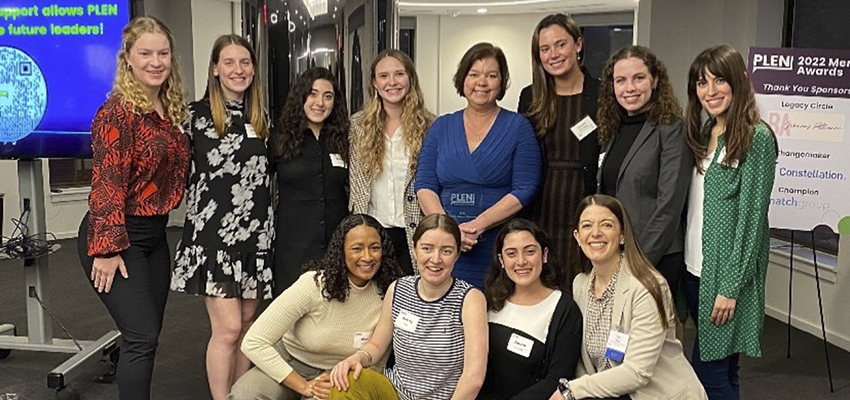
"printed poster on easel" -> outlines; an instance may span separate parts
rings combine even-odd
[[[846,137],[846,123],[850,114],[850,50],[834,50],[751,47],[749,54],[749,72],[762,118],[769,124],[776,134],[780,149],[777,162],[774,188],[772,193],[769,218],[771,227],[785,229],[810,230],[819,225],[825,225],[840,233],[850,233],[850,142]]]

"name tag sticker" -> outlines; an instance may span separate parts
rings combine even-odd
[[[605,356],[607,358],[617,362],[623,362],[625,352],[626,351],[629,339],[629,335],[625,333],[614,330],[611,331],[607,342]]]
[[[411,333],[415,333],[420,318],[417,316],[405,310],[401,310],[395,321],[395,326],[403,330]]]
[[[330,155],[330,159],[333,167],[347,168],[347,166],[340,154],[336,153],[331,153]]]
[[[595,130],[597,129],[597,125],[594,122],[589,116],[585,116],[583,119],[571,127],[571,130],[577,139],[580,141]]]
[[[367,343],[371,336],[372,332],[354,332],[353,347],[354,348],[358,349],[362,347]]]
[[[254,129],[250,123],[246,123],[245,126],[246,134],[248,138],[256,138],[258,137]]]
[[[531,352],[534,344],[533,340],[529,339],[515,333],[511,335],[511,336],[508,342],[507,349],[512,352],[526,358],[530,357]]]

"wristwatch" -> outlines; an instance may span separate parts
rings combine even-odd
[[[574,398],[571,393],[569,385],[569,380],[566,378],[560,378],[557,388],[558,392],[567,400],[573,400]]]

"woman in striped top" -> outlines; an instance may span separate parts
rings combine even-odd
[[[335,366],[331,373],[332,390],[330,399],[376,399],[459,400],[475,398],[484,380],[488,343],[485,299],[482,293],[464,281],[452,278],[451,273],[459,252],[461,235],[457,223],[446,215],[432,214],[421,221],[413,236],[415,254],[419,276],[410,276],[399,279],[388,290],[377,326],[370,340],[354,354]],[[392,343],[396,364],[386,367],[384,376],[364,369],[383,357]]]

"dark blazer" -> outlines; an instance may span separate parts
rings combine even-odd
[[[585,188],[585,193],[590,194],[595,193],[597,189],[597,179],[598,159],[600,148],[597,138],[597,132],[595,131],[583,138],[580,143],[580,158],[582,166]],[[596,121],[597,107],[597,103],[600,83],[599,79],[593,78],[583,66],[581,69],[584,76],[584,80],[582,92],[582,111]],[[530,85],[522,89],[520,96],[517,112],[526,116],[531,106],[532,100],[532,86]],[[546,167],[546,154],[544,148],[543,152],[544,172]]]
[[[687,144],[682,121],[678,120],[671,124],[661,124],[649,121],[645,123],[625,157],[620,168],[616,185],[616,197],[623,205],[628,213],[639,243],[650,262],[655,266],[664,255],[684,251],[683,213],[693,171],[693,156]],[[601,193],[602,168],[615,137],[603,144],[597,176],[597,193]]]

